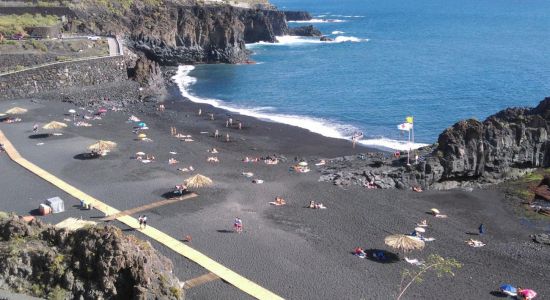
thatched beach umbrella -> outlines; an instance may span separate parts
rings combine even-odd
[[[53,121],[46,124],[41,128],[49,130],[54,130],[63,128],[67,127],[67,124],[61,122]]]
[[[117,145],[115,142],[109,141],[99,140],[98,142],[89,146],[88,149],[93,151],[100,152],[101,152],[114,149]]]
[[[197,174],[185,180],[185,185],[192,188],[198,188],[211,185],[214,182],[209,178],[208,177],[198,174]]]
[[[14,107],[6,111],[6,114],[23,114],[27,112],[28,110],[24,108],[18,107]]]
[[[394,235],[390,235],[385,238],[385,244],[395,249],[400,250],[406,252],[406,251],[417,250],[423,249],[425,245],[424,241],[417,239],[413,237],[401,234],[396,234]]]

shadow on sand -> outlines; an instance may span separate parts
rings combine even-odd
[[[222,230],[217,230],[217,232],[222,233],[233,233],[236,231],[225,229],[220,229]]]
[[[365,251],[367,255],[366,259],[379,263],[387,264],[388,263],[395,263],[399,261],[400,260],[398,255],[392,252],[386,251],[388,250],[376,249],[366,249]]]
[[[89,153],[82,153],[74,156],[73,158],[79,160],[89,160],[98,159],[100,156]]]
[[[508,295],[505,294],[499,291],[491,291],[490,294],[495,297],[502,298],[508,298]]]
[[[41,134],[34,134],[29,136],[30,139],[42,139],[47,138],[53,135],[49,133],[43,133]]]

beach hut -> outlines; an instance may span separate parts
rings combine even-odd
[[[400,234],[391,235],[386,237],[384,241],[386,245],[387,245],[393,248],[401,251],[406,252],[413,250],[420,250],[424,248],[425,244],[422,240],[415,238],[411,236]]]
[[[64,206],[64,202],[61,198],[57,197],[53,197],[46,200],[45,204],[46,204],[50,207],[51,207],[53,213],[57,213],[64,212],[65,210]]]
[[[6,114],[23,114],[27,112],[28,110],[24,108],[16,107],[14,107],[6,111]]]
[[[48,130],[54,130],[63,128],[67,127],[67,124],[61,122],[53,121],[44,125],[42,128]]]

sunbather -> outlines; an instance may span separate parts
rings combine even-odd
[[[169,164],[171,165],[179,163],[176,159],[172,158],[171,157],[168,161]]]
[[[315,202],[314,201],[310,201],[308,208],[314,209],[315,207]]]
[[[366,258],[366,253],[362,247],[356,247],[354,251],[354,255],[358,256],[360,258]]]

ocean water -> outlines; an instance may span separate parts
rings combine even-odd
[[[415,116],[415,140],[418,144],[435,142],[442,131],[461,119],[474,117],[480,120],[506,107],[513,106],[533,106],[550,94],[550,51],[546,48],[550,41],[550,1],[536,0],[467,0],[457,1],[435,0],[380,0],[273,0],[278,9],[310,11],[314,17],[313,24],[335,42],[327,42],[297,37],[279,37],[280,44],[261,43],[249,45],[255,65],[220,65],[182,66],[175,77],[183,93],[194,101],[208,103],[234,111],[268,120],[299,126],[330,137],[349,138],[356,130],[365,133],[362,143],[382,148],[404,149],[410,147],[402,143],[407,137],[395,127],[409,115]],[[297,22],[289,25],[300,26],[309,23]]]

